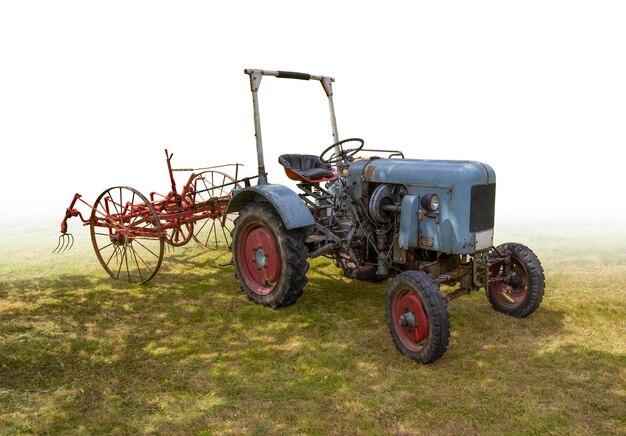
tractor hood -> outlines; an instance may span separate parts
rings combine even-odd
[[[495,173],[491,167],[483,163],[471,161],[421,160],[411,159],[375,159],[354,162],[349,169],[349,178],[356,176],[366,182],[403,184],[409,186],[422,186],[451,188],[460,183],[472,185],[477,184],[487,184],[495,182]]]
[[[402,199],[400,223],[399,244],[401,248],[419,248],[457,254],[468,254],[487,249],[493,245],[493,227],[494,223],[496,175],[491,167],[483,163],[471,161],[418,160],[410,159],[372,159],[353,162],[348,169],[346,188],[355,201],[371,200],[376,189],[382,185],[403,185],[406,189]],[[427,214],[424,219],[418,219],[418,212],[422,207],[419,199],[429,195],[438,195],[439,205],[437,210]]]

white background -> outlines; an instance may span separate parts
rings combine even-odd
[[[370,148],[401,148],[408,157],[481,160],[495,168],[498,178],[497,212],[499,219],[536,220],[547,217],[570,220],[624,219],[626,212],[623,151],[626,145],[626,8],[623,2],[598,1],[450,2],[355,2],[111,2],[0,2],[0,180],[2,188],[0,224],[59,221],[75,191],[91,202],[103,189],[120,184],[165,193],[169,190],[163,147],[175,153],[174,166],[206,166],[238,161],[245,164],[245,175],[257,174],[251,98],[245,67],[296,71],[333,76],[340,137],[363,137]],[[261,83],[260,100],[266,161],[271,182],[286,182],[276,160],[279,153],[318,153],[332,142],[325,95],[319,83],[265,77]]]

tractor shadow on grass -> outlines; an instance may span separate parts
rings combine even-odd
[[[397,352],[387,331],[385,308],[386,283],[371,284],[347,279],[327,259],[313,261],[304,295],[295,305],[275,311],[249,303],[240,291],[232,267],[218,268],[219,260],[183,253],[166,258],[161,272],[147,286],[131,285],[101,276],[94,278],[79,274],[13,280],[6,294],[12,306],[0,313],[0,402],[11,405],[16,417],[6,421],[12,428],[35,433],[60,433],[78,428],[99,432],[193,433],[205,429],[279,433],[291,430],[349,432],[357,421],[372,429],[401,431],[392,417],[425,413],[428,407],[442,407],[460,391],[468,395],[456,399],[456,407],[474,408],[476,397],[492,398],[497,405],[502,385],[511,387],[505,398],[515,399],[519,393],[512,387],[525,386],[524,394],[540,402],[559,400],[555,386],[574,392],[584,387],[599,374],[605,374],[604,382],[591,388],[605,391],[604,411],[620,399],[611,388],[619,380],[620,357],[579,347],[550,349],[544,346],[563,332],[563,315],[546,305],[530,317],[520,321],[494,312],[483,295],[476,294],[450,304],[452,330],[449,349],[442,359],[429,366],[417,365]],[[556,409],[567,416],[571,409],[559,404]],[[543,373],[543,383],[536,383],[536,372]],[[19,421],[19,415],[30,413],[28,420]],[[471,416],[462,421],[472,429]]]

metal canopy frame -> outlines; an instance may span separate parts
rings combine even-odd
[[[284,71],[276,71],[257,69],[245,69],[244,73],[249,75],[253,102],[253,112],[256,143],[258,162],[258,169],[259,179],[258,184],[267,184],[267,174],[265,170],[259,109],[258,100],[258,90],[263,76],[269,76],[301,80],[316,80],[320,82],[327,96],[329,105],[333,143],[337,143],[339,139],[334,107],[332,84],[336,79],[328,76],[314,75],[303,73]],[[340,150],[338,146],[335,149],[335,153],[339,153]]]

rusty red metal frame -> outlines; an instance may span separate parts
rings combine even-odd
[[[167,230],[176,229],[203,219],[225,219],[227,206],[231,198],[230,192],[224,190],[225,187],[242,183],[249,187],[250,180],[259,176],[249,177],[237,181],[238,172],[240,164],[232,164],[222,165],[218,167],[235,166],[235,181],[216,186],[211,185],[211,189],[199,189],[198,183],[201,181],[194,169],[173,169],[171,165],[172,154],[165,150],[167,165],[172,189],[166,196],[155,192],[150,193],[150,205],[156,212],[161,225],[162,231],[158,231],[156,227],[143,229],[139,225],[153,220],[149,207],[145,204],[118,204],[109,196],[104,198],[106,214],[96,208],[82,199],[80,194],[75,194],[61,222],[61,234],[59,244],[55,251],[66,251],[68,244],[61,244],[61,238],[66,235],[72,237],[67,232],[68,228],[67,219],[78,216],[84,225],[89,225],[94,218],[93,226],[104,227],[109,229],[109,233],[113,236],[112,226],[116,227],[115,232],[117,236],[159,238],[167,236]],[[172,171],[192,171],[180,194],[177,190]],[[219,195],[200,202],[196,202],[195,194],[206,192],[219,190]],[[93,211],[87,220],[76,207],[77,200],[81,202]]]

